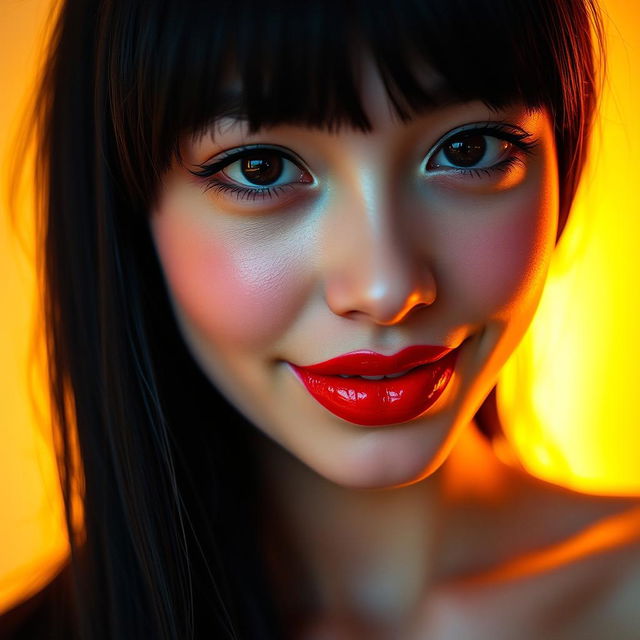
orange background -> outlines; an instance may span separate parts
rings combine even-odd
[[[608,43],[608,78],[589,167],[571,218],[555,257],[550,280],[534,324],[505,370],[499,385],[499,402],[507,439],[496,443],[496,453],[506,460],[515,459],[540,477],[578,490],[614,494],[640,494],[640,406],[638,399],[640,348],[640,262],[638,244],[640,237],[640,166],[638,151],[640,136],[640,5],[626,0],[602,0]],[[29,351],[35,292],[32,262],[31,211],[26,199],[19,200],[15,209],[24,241],[21,245],[8,220],[8,162],[25,151],[12,144],[34,78],[51,0],[3,0],[0,33],[0,277],[0,461],[0,612],[41,587],[64,558],[67,550],[41,385],[30,383]]]

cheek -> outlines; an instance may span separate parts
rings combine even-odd
[[[221,346],[228,343],[249,348],[260,348],[266,341],[275,339],[288,325],[302,297],[300,260],[293,249],[287,251],[270,243],[268,238],[247,234],[243,237],[238,234],[213,229],[206,225],[190,225],[188,214],[178,218],[173,211],[160,210],[155,216],[152,225],[156,246],[173,299],[178,311],[185,321],[207,339]]]
[[[458,300],[472,303],[473,307],[497,317],[510,312],[523,303],[528,296],[536,300],[544,280],[555,233],[555,211],[552,199],[545,198],[543,190],[528,190],[500,195],[469,208],[470,213],[452,234],[448,234],[449,242],[443,242],[443,259],[448,263],[444,272],[450,284],[449,290]]]

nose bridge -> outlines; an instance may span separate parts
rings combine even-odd
[[[436,297],[435,281],[426,257],[418,250],[419,243],[403,215],[392,189],[381,181],[371,177],[368,181],[363,178],[356,181],[333,210],[324,229],[325,237],[324,247],[325,261],[324,285],[327,303],[333,312],[343,316],[364,314],[377,324],[388,325],[399,323],[413,308],[432,304]]]

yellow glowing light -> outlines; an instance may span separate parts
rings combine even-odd
[[[637,328],[640,311],[638,241],[640,235],[640,183],[636,147],[640,147],[640,77],[640,5],[623,0],[603,0],[608,36],[609,78],[589,168],[570,221],[557,252],[540,310],[524,341],[506,367],[498,388],[499,409],[507,439],[496,441],[496,452],[503,458],[516,457],[531,473],[566,486],[595,493],[640,494],[640,416],[637,367],[640,360],[640,333]],[[5,180],[0,195],[0,299],[5,312],[0,319],[0,603],[0,612],[37,590],[48,579],[68,551],[61,520],[61,504],[45,415],[36,418],[28,391],[28,351],[34,293],[33,271],[15,243],[5,207]],[[37,45],[52,0],[24,0],[3,3],[0,25],[0,76],[2,83],[0,106],[0,148],[3,178],[6,173],[9,145],[25,103],[26,88],[35,75]],[[21,215],[28,219],[32,209],[20,206]]]
[[[498,404],[507,439],[517,457],[531,473],[553,482],[589,493],[640,494],[640,414],[639,393],[640,333],[637,328],[640,309],[640,262],[638,244],[640,237],[640,201],[637,148],[640,143],[640,94],[638,72],[640,68],[640,6],[620,0],[604,2],[608,60],[608,77],[588,168],[568,226],[555,255],[547,287],[531,329],[504,370],[498,388]]]
[[[25,0],[3,3],[0,24],[0,76],[1,82],[0,121],[0,299],[3,311],[0,322],[0,612],[41,588],[51,577],[68,553],[57,476],[48,428],[42,384],[33,386],[33,370],[30,356],[34,323],[35,279],[31,257],[33,253],[32,232],[33,209],[29,206],[30,193],[19,194],[15,204],[20,216],[18,223],[20,243],[12,226],[7,208],[9,181],[7,177],[10,162],[21,157],[25,150],[12,144],[28,101],[29,88],[34,79],[38,62],[38,44],[51,4],[51,0]]]

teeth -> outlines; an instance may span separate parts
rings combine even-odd
[[[339,375],[339,377],[344,378],[360,378],[362,379],[378,381],[384,378],[394,379],[402,376],[409,372],[411,369],[400,372],[396,373],[387,375],[375,375],[371,376],[361,375]]]
[[[397,373],[386,376],[386,377],[391,378],[397,378],[404,375],[410,371],[411,370],[407,370]]]

